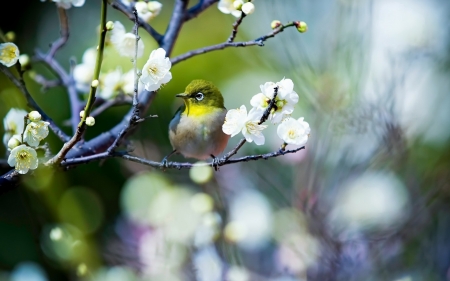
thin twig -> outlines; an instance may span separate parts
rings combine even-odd
[[[275,112],[277,109],[276,103],[276,99],[278,92],[279,87],[277,86],[275,87],[274,88],[274,92],[273,97],[270,101],[259,122],[258,121],[258,125],[260,125],[266,121],[274,108]]]
[[[139,17],[138,22],[139,26],[146,30],[155,40],[157,43],[161,44],[163,37],[163,35],[162,35],[156,31],[153,27],[141,19]],[[118,10],[125,14],[130,20],[135,21],[134,16],[132,10],[119,1],[114,1],[110,4],[113,8]]]
[[[266,35],[260,37],[254,40],[243,42],[226,42],[211,46],[204,47],[199,49],[187,52],[176,57],[171,59],[172,66],[180,62],[195,56],[213,51],[220,50],[230,47],[239,47],[256,46],[254,45],[260,46],[264,46],[264,43],[267,39],[272,38],[276,35],[281,32],[285,29],[289,27],[294,26],[294,23],[290,23],[286,25],[283,25],[276,29],[272,32]]]
[[[68,40],[69,36],[69,27],[68,20],[66,12],[66,9],[59,7],[58,8],[58,12],[60,23],[60,38],[58,39],[53,43],[52,42],[51,48],[48,53],[47,55],[49,59],[52,59],[55,55],[58,50],[65,45]]]
[[[20,80],[13,75],[8,68],[0,64],[0,71],[4,73],[13,83],[24,95],[26,99],[29,106],[37,111],[41,114],[43,120],[50,123],[49,126],[52,131],[64,142],[65,142],[71,138],[65,134],[55,123],[38,105],[34,100],[31,95],[28,91],[25,84],[23,80]]]
[[[227,43],[231,43],[234,42],[236,36],[238,31],[238,27],[239,27],[243,20],[246,16],[246,14],[242,12],[240,17],[234,22],[232,26],[233,26],[232,32],[230,36],[227,41]]]

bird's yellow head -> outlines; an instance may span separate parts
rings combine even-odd
[[[222,95],[219,90],[212,82],[200,79],[191,81],[186,88],[184,93],[178,94],[175,96],[183,98],[186,106],[185,113],[189,115],[203,115],[209,113],[215,109],[220,108],[220,109],[224,108],[224,100]]]

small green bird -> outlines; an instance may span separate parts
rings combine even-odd
[[[205,160],[211,156],[216,161],[216,156],[223,152],[228,142],[230,136],[224,133],[222,129],[227,111],[224,105],[224,100],[222,95],[218,88],[211,82],[199,79],[192,81],[186,88],[184,93],[175,95],[184,100],[184,105],[181,106],[175,114],[169,125],[169,137],[173,150],[169,155],[164,158],[163,162],[166,163],[168,158],[175,153],[181,153],[184,157],[195,158],[201,160]]]

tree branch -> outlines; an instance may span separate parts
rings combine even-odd
[[[189,0],[176,0],[174,8],[171,19],[164,36],[160,45],[167,52],[168,56],[170,55],[175,41],[184,22],[185,13]]]
[[[294,23],[289,23],[286,25],[282,25],[269,34],[262,36],[254,40],[243,42],[226,42],[211,46],[201,48],[196,50],[190,51],[186,53],[171,59],[172,65],[174,65],[180,62],[195,56],[213,51],[220,50],[230,47],[244,47],[257,45],[260,46],[264,46],[264,43],[267,39],[272,38],[276,35],[281,32],[285,29],[289,27],[294,26]]]
[[[261,159],[267,159],[284,155],[286,154],[295,153],[305,148],[305,146],[291,150],[285,150],[283,146],[277,151],[273,152],[264,154],[252,155],[231,159],[225,159],[225,156],[220,159],[218,163],[212,162],[202,163],[196,164],[198,163],[176,162],[167,162],[166,164],[130,155],[125,152],[115,152],[111,153],[105,152],[89,156],[77,158],[67,159],[60,164],[64,167],[68,167],[82,164],[86,164],[92,162],[114,157],[119,158],[138,163],[148,166],[156,168],[162,168],[189,169],[194,167],[203,166],[221,166],[243,162],[253,161]]]
[[[153,27],[141,19],[139,17],[138,20],[139,26],[146,30],[155,40],[158,44],[162,44],[163,35],[162,35],[156,31]],[[132,21],[134,21],[134,17],[132,9],[126,6],[122,3],[119,1],[114,1],[110,4],[113,8],[118,10],[123,13]]]
[[[238,27],[239,27],[243,20],[246,16],[246,14],[242,12],[240,17],[233,23],[233,27],[232,32],[230,36],[227,41],[227,43],[231,43],[234,42],[236,36],[238,31]]]
[[[35,51],[35,60],[43,62],[60,78],[67,90],[71,107],[71,119],[72,133],[74,134],[77,130],[79,119],[79,112],[81,111],[82,105],[79,100],[77,91],[75,87],[75,82],[72,76],[67,73],[64,69],[52,56],[46,55],[37,48]]]

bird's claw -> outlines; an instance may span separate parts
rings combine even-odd
[[[167,157],[166,158],[165,156],[161,162],[161,166],[160,167],[165,170],[166,169],[168,168],[168,164]]]

